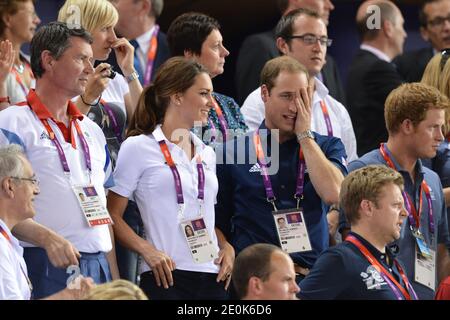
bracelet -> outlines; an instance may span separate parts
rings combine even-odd
[[[97,101],[96,103],[90,104],[85,101],[82,94],[81,96],[80,94],[80,97],[82,101],[85,105],[93,107],[98,105],[101,99],[102,95],[101,94]]]
[[[137,79],[139,79],[139,74],[134,70],[129,76],[125,77],[127,81],[127,83],[131,83],[133,81]]]
[[[7,102],[8,104],[12,104],[11,103],[9,96],[5,96],[7,97],[0,97],[0,103],[4,103]]]

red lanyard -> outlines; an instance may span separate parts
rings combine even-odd
[[[147,63],[145,71],[144,80],[144,86],[146,86],[150,84],[151,78],[152,73],[156,56],[158,44],[158,42],[157,38],[159,30],[159,26],[155,24],[155,29],[152,36],[150,40],[150,46],[147,55]]]
[[[328,109],[326,105],[324,100],[321,100],[320,103],[322,109],[323,117],[324,115],[324,120],[326,124],[328,136],[333,136],[333,131],[331,121],[329,114]]]
[[[222,132],[222,140],[223,142],[227,140],[227,127],[228,129],[227,123],[222,111],[215,98],[214,97],[213,102],[214,109],[217,115],[219,123],[221,134]],[[213,134],[211,138],[211,142],[214,142],[216,138],[215,129],[216,131],[215,126],[212,120],[210,118],[210,124],[212,131],[213,129]]]
[[[404,198],[405,206],[408,212],[408,217],[411,226],[414,226],[418,230],[420,226],[420,216],[421,218],[423,200],[422,189],[425,193],[429,209],[429,227],[432,234],[434,233],[434,220],[430,189],[424,178],[421,184],[421,187],[419,191],[419,210],[416,209],[416,207],[408,193],[404,191],[402,193]],[[379,148],[381,154],[388,165],[388,166],[397,171],[398,171],[388,152],[385,144],[381,144],[380,149]]]
[[[22,90],[25,96],[27,96],[29,91],[29,90],[25,85],[20,76],[18,71],[13,68],[12,70],[15,76],[16,82],[18,83]],[[34,77],[30,67],[27,62],[26,64],[25,62],[25,67],[29,72],[32,79],[34,79]]]
[[[365,257],[371,265],[375,267],[376,270],[380,272],[384,279],[387,280],[386,277],[391,281],[386,281],[391,288],[394,292],[398,300],[402,300],[401,296],[398,293],[398,288],[407,300],[411,300],[411,297],[407,290],[402,286],[398,282],[391,273],[387,271],[384,267],[368,250],[359,240],[352,235],[349,235],[345,240],[355,245]],[[395,259],[394,262],[406,286],[414,295],[417,301],[417,297],[404,272],[402,268]]]

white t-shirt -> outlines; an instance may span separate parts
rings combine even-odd
[[[31,293],[26,276],[28,271],[23,256],[23,249],[20,245],[18,240],[13,236],[5,223],[0,218],[0,226],[11,240],[8,240],[4,235],[0,233],[0,300],[29,300],[31,297]]]
[[[102,97],[107,103],[112,103],[116,105],[121,108],[125,115],[125,118],[127,118],[126,106],[125,103],[124,96],[129,93],[129,88],[128,84],[125,79],[121,74],[117,73],[114,79],[110,81],[105,91],[103,92]]]
[[[71,242],[80,251],[90,253],[111,251],[112,247],[108,225],[89,227],[69,181],[63,170],[61,162],[55,146],[48,136],[46,129],[33,111],[27,106],[12,106],[0,112],[0,146],[15,143],[21,145],[36,174],[40,181],[40,193],[35,199],[34,205],[37,213],[35,217],[36,221],[56,232]],[[106,142],[103,133],[99,127],[85,116],[82,121],[78,122],[89,147],[92,166],[92,183],[95,187],[101,200],[106,204],[106,198],[104,186],[109,188],[113,183],[109,154],[106,151]],[[64,151],[71,173],[72,185],[87,185],[89,181],[85,159],[78,135],[72,125],[72,133],[75,137],[77,149],[73,148],[71,144],[66,142],[61,131],[53,121],[49,120],[49,124],[52,128]],[[22,244],[27,247],[34,245],[26,243]]]
[[[22,87],[17,81],[14,73],[9,73],[9,74],[6,79],[6,82],[7,94],[9,97],[12,105],[25,101],[26,101],[26,96],[28,93],[29,89],[35,87],[35,81],[34,79],[32,80],[30,88],[25,87],[23,89]],[[25,88],[27,92],[24,91]]]
[[[311,130],[323,135],[328,135],[327,127],[322,110],[321,101],[324,101],[327,107],[330,118],[333,134],[333,136],[341,139],[345,147],[347,155],[348,162],[358,159],[355,135],[350,117],[346,108],[339,102],[329,95],[329,92],[325,85],[316,78],[315,83],[316,89],[313,96],[313,100],[311,126]],[[258,129],[265,117],[265,106],[261,96],[261,88],[259,87],[248,96],[241,108],[244,119],[249,128],[249,132]]]
[[[189,160],[182,149],[165,138],[159,125],[151,135],[142,135],[131,137],[125,140],[120,149],[114,176],[115,186],[110,190],[124,197],[133,197],[137,203],[143,222],[147,241],[166,254],[174,260],[177,269],[200,272],[218,273],[219,267],[212,262],[198,264],[193,261],[191,254],[177,219],[178,207],[174,180],[171,170],[167,164],[157,141],[165,140],[169,150],[179,172],[181,180],[185,206],[184,214],[185,218],[193,219],[197,217],[199,212],[197,163],[195,159]],[[200,155],[203,162],[205,175],[205,189],[203,209],[203,215],[210,237],[218,251],[217,239],[214,228],[215,224],[215,215],[214,206],[218,189],[218,183],[215,171],[216,156],[212,148],[207,146],[194,134],[190,133],[195,146],[195,152]],[[143,263],[141,267],[141,273],[150,270],[147,264]]]

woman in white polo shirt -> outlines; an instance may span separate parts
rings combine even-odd
[[[120,150],[114,177],[116,185],[110,191],[108,197],[108,208],[113,218],[116,240],[121,244],[139,253],[145,262],[141,271],[141,287],[151,299],[225,299],[234,257],[234,249],[229,245],[222,246],[221,234],[216,235],[214,205],[218,189],[218,184],[215,172],[215,152],[190,131],[196,121],[199,125],[207,123],[209,110],[212,106],[212,82],[205,68],[198,63],[179,57],[170,59],[160,67],[153,84],[144,90],[135,113],[131,121],[128,136]],[[130,196],[137,202],[144,225],[146,240],[139,237],[124,223],[122,216]],[[194,235],[187,237],[184,230],[188,224],[193,230]]]

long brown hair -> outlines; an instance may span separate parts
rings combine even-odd
[[[166,61],[159,69],[155,77],[153,84],[144,89],[139,99],[137,107],[131,119],[127,135],[128,137],[143,134],[148,134],[152,133],[157,125],[162,123],[168,106],[170,101],[171,96],[177,93],[182,93],[189,89],[194,83],[197,76],[202,73],[208,74],[207,70],[200,64],[184,57],[173,57]]]

